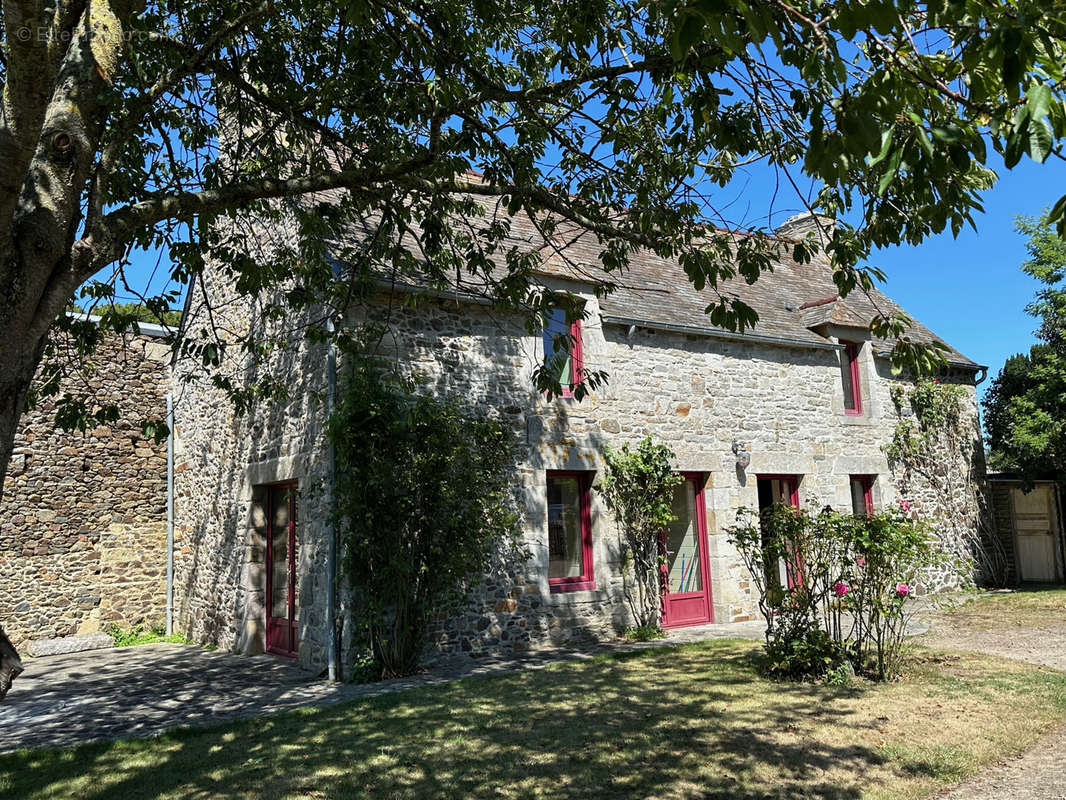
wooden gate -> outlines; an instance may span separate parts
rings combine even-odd
[[[1038,485],[1026,495],[1019,487],[1011,490],[1013,503],[1019,574],[1020,580],[1026,582],[1057,582],[1059,575],[1056,554],[1058,523],[1052,487],[1045,485]]]

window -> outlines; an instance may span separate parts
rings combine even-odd
[[[764,512],[778,505],[787,505],[799,510],[798,484],[799,476],[793,475],[759,475],[757,479],[757,490],[760,512]],[[779,559],[776,565],[766,564],[767,571],[766,578],[768,586],[792,588],[803,583],[803,565],[798,553],[792,557]],[[768,544],[767,531],[763,529],[764,549]]]
[[[872,489],[875,476],[867,475],[851,475],[850,480],[850,488],[853,514],[857,516],[871,516],[874,512],[872,493]]]
[[[548,572],[550,591],[555,592],[594,589],[591,522],[589,488],[591,482],[589,474],[577,472],[549,472],[547,476],[547,515],[549,567]]]
[[[841,355],[841,372],[845,413],[850,416],[858,416],[862,414],[862,402],[861,385],[859,369],[859,359],[860,344],[856,342],[842,342],[844,349]]]
[[[582,336],[580,319],[568,324],[565,309],[553,309],[546,320],[543,331],[543,342],[546,368],[551,371],[557,371],[563,397],[573,397],[573,390],[580,382],[583,373],[582,356]],[[568,353],[565,340],[568,335],[570,339],[570,348]]]

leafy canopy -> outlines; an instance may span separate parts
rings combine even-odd
[[[3,4],[0,137],[0,328],[21,345],[0,358],[0,390],[8,410],[0,426],[1,468],[48,329],[56,324],[89,341],[93,336],[61,315],[80,285],[82,302],[112,298],[134,248],[167,248],[176,284],[215,283],[259,300],[264,319],[293,319],[315,307],[315,321],[392,282],[441,290],[456,285],[524,315],[533,331],[561,304],[570,318],[583,314],[575,298],[538,290],[535,272],[545,256],[573,262],[565,246],[581,234],[593,242],[591,262],[571,263],[605,293],[623,279],[627,262],[639,248],[679,261],[691,283],[706,291],[708,320],[738,331],[757,322],[740,290],[769,270],[781,249],[804,261],[818,242],[781,242],[767,236],[766,223],[783,207],[805,206],[839,219],[826,244],[841,292],[869,288],[881,272],[865,263],[871,249],[969,225],[993,176],[986,166],[990,146],[1012,166],[1021,158],[1059,157],[1066,124],[1060,87],[1066,20],[1052,0],[831,3],[666,2],[465,0],[333,3],[294,0],[15,1]],[[179,349],[212,371],[232,352],[251,359],[269,349],[255,331],[219,331],[213,316]],[[888,312],[870,322],[875,333],[894,340],[897,360],[928,368],[934,361],[908,338],[906,318]],[[781,188],[758,207],[735,203],[739,184],[752,169],[770,171]],[[545,248],[513,235],[517,217],[536,228]],[[163,316],[180,295],[172,290],[143,301]],[[558,374],[538,370],[539,389],[560,392]]]
[[[55,2],[42,10],[39,25],[16,13],[27,3],[8,4],[7,56],[0,71],[11,114],[4,124],[18,141],[48,144],[41,163],[74,158],[76,168],[48,190],[28,163],[19,175],[86,211],[56,221],[55,262],[72,257],[65,292],[138,246],[168,246],[179,282],[200,273],[210,252],[242,292],[253,293],[291,279],[285,303],[344,302],[352,286],[335,280],[329,259],[445,285],[458,273],[478,275],[487,292],[504,304],[531,306],[530,273],[539,257],[506,238],[514,214],[530,217],[559,243],[575,228],[593,232],[608,289],[636,247],[679,258],[692,283],[717,289],[732,275],[752,282],[769,267],[777,245],[760,236],[738,237],[725,230],[761,230],[731,204],[735,192],[722,190],[757,161],[778,172],[781,185],[800,188],[799,202],[846,220],[829,242],[842,292],[867,284],[878,273],[857,269],[873,246],[909,241],[968,224],[991,177],[983,167],[989,142],[1013,165],[1025,153],[1040,161],[1058,152],[1066,121],[1060,100],[1062,15],[1052,2],[988,3],[968,0],[850,4],[800,3],[469,2],[311,3],[300,0],[211,2]],[[247,254],[254,231],[214,225],[219,216],[252,209],[271,220],[292,213],[299,234],[266,259]],[[711,322],[735,329],[752,325],[755,315],[734,293],[723,291],[708,298]],[[367,237],[339,242],[354,218]],[[781,200],[774,197],[752,217],[765,220]],[[886,336],[904,332],[898,321],[879,321]],[[90,284],[86,292],[105,295],[112,280]],[[296,206],[267,200],[297,196],[310,198]]]
[[[1022,270],[1045,284],[1026,310],[1040,321],[1036,334],[1040,342],[1030,348],[1029,353],[1012,356],[993,380],[984,399],[985,423],[988,440],[990,466],[995,469],[1018,472],[1028,484],[1039,478],[1066,478],[1066,284],[1066,243],[1055,232],[1046,213],[1038,217],[1018,217],[1015,229],[1026,236],[1029,259],[1022,264]]]

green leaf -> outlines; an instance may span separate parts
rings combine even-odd
[[[675,60],[681,61],[688,52],[700,39],[703,33],[704,23],[702,16],[690,11],[683,16],[671,40],[671,54]]]
[[[1030,87],[1026,94],[1029,113],[1032,118],[1037,119],[1047,116],[1054,102],[1054,98],[1051,90],[1046,84],[1038,83]]]
[[[1029,142],[1028,151],[1031,158],[1042,163],[1052,151],[1054,146],[1054,136],[1046,119],[1032,119],[1029,125]]]
[[[1058,235],[1061,237],[1066,235],[1066,194],[1055,203],[1048,215],[1048,223],[1056,223]]]

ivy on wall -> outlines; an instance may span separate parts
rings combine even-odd
[[[969,404],[963,386],[943,383],[937,379],[922,379],[910,387],[898,384],[892,386],[891,395],[898,418],[891,442],[883,447],[902,497],[921,507],[946,545],[959,557],[969,560],[984,581],[1000,586],[1006,580],[1007,560],[998,539],[990,529],[986,498],[980,487],[983,468],[976,417],[966,412]],[[922,502],[923,493],[933,502]]]
[[[604,453],[606,470],[599,488],[604,501],[616,519],[623,556],[623,583],[624,595],[636,625],[637,636],[645,636],[659,628],[661,620],[661,580],[660,567],[663,562],[659,544],[660,535],[676,518],[672,510],[674,490],[684,479],[672,469],[673,451],[647,437],[632,451],[627,443],[616,449],[608,447]]]

